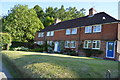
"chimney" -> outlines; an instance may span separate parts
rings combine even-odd
[[[55,18],[55,23],[53,24],[56,24],[60,22],[61,22],[61,20],[57,18],[56,20]]]
[[[89,11],[89,16],[91,16],[97,13],[97,12],[94,8],[90,8]]]

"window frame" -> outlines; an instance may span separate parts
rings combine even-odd
[[[85,33],[92,33],[92,26],[86,26],[85,29]],[[89,28],[91,28],[91,31],[89,31]]]
[[[54,31],[48,31],[47,34],[47,36],[54,36]]]
[[[77,28],[72,28],[71,30],[71,34],[77,34]],[[75,32],[72,31],[75,30]]]
[[[93,28],[93,33],[97,33],[102,31],[102,25],[94,25]],[[99,26],[100,30],[98,32],[97,30],[99,29],[95,29],[96,26],[98,28]]]
[[[38,46],[39,45],[43,45],[44,41],[37,41]]]
[[[92,44],[92,49],[100,49],[101,45],[101,41],[99,40],[94,40],[93,39]],[[99,48],[97,48],[97,42],[97,41],[100,41],[99,42]],[[94,43],[96,43],[95,46],[95,48],[93,48],[93,43]],[[93,42],[95,41],[96,41],[96,42]]]
[[[71,33],[71,29],[67,29],[66,30],[66,35],[70,35]],[[69,30],[69,32],[67,31]]]
[[[44,37],[44,32],[39,32],[38,35],[38,37]]]
[[[89,48],[89,44],[91,44],[91,40],[86,40],[85,39],[84,44],[84,48],[87,49]],[[85,43],[87,41],[87,47],[85,47],[86,44]],[[90,42],[89,43],[89,41],[90,41]]]
[[[70,48],[76,48],[76,41],[70,41]],[[71,45],[74,44],[74,46]],[[72,43],[72,42],[74,42]],[[75,44],[74,43],[75,43]]]

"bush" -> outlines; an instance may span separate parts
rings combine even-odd
[[[78,52],[77,54],[76,51],[71,49],[64,49],[63,52],[65,54],[73,56],[78,56]]]
[[[39,52],[43,52],[44,50],[44,48],[34,48],[36,49],[31,49],[28,51]]]
[[[92,49],[83,49],[83,50],[85,53],[87,57],[89,57],[93,55],[96,56],[104,53],[102,52],[104,51]]]
[[[28,51],[28,48],[26,48],[22,46],[21,47],[13,48],[11,48],[11,50],[18,51]]]

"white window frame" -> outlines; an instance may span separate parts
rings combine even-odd
[[[70,48],[75,48],[76,47],[76,41],[71,41],[70,44]],[[73,43],[74,45],[74,46],[72,45]],[[75,43],[75,44],[74,44],[74,43]]]
[[[37,41],[38,46],[39,45],[43,45],[44,41]]]
[[[53,41],[47,41],[47,44],[52,45]]]
[[[54,31],[49,31],[48,33],[47,31],[47,36],[54,36]]]
[[[92,26],[86,26],[85,29],[85,33],[92,33]]]
[[[51,35],[49,36],[54,36],[54,31],[51,31]]]
[[[91,44],[91,40],[86,40],[84,42],[84,48],[87,48],[85,49],[89,48],[89,44]],[[85,45],[86,42],[87,41],[87,47],[85,46],[86,44]]]
[[[72,28],[71,34],[77,34],[77,28]],[[74,31],[75,31],[75,32],[74,33]]]
[[[70,44],[70,41],[65,41],[65,48],[70,48],[68,45],[69,42]]]
[[[103,25],[94,25],[93,28],[93,33],[101,32],[102,26]],[[97,29],[98,27],[99,29],[100,30]]]
[[[39,34],[38,32],[38,37],[44,37],[44,32],[40,32]]]
[[[100,49],[101,41],[99,40],[94,40],[92,42],[92,49]],[[99,48],[97,48],[97,42],[98,41],[99,41]],[[95,46],[95,48],[93,48],[93,43],[96,43]],[[94,41],[95,41],[96,42],[94,42]]]
[[[71,33],[71,29],[66,29],[66,35],[70,35]]]
[[[47,36],[51,35],[50,34],[50,32],[47,32]]]

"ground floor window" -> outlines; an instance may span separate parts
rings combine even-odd
[[[85,40],[84,43],[84,48],[90,48],[91,46],[91,40]]]
[[[65,41],[65,48],[75,48],[76,46],[76,41]]]
[[[100,40],[93,40],[92,45],[92,49],[100,49]]]
[[[37,44],[39,45],[43,45],[44,42],[42,41],[38,41]]]
[[[47,44],[52,45],[53,41],[47,41]]]
[[[90,48],[95,49],[100,49],[100,40],[85,40],[84,43],[84,48],[87,48],[92,49]]]

